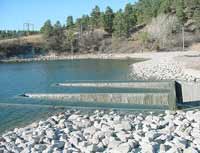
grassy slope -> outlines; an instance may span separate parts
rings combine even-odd
[[[36,44],[44,42],[44,41],[41,34],[34,34],[36,35],[24,36],[19,38],[15,38],[11,39],[0,40],[0,45],[7,44],[13,44],[17,42],[18,41],[22,42],[20,43],[25,43]]]

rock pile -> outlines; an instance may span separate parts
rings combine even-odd
[[[196,153],[200,152],[200,110],[193,110],[185,112],[183,111],[165,111],[165,113],[156,114],[150,113],[145,115],[140,113],[122,113],[115,111],[109,111],[97,110],[86,113],[74,110],[69,110],[67,112],[52,116],[45,121],[36,122],[23,128],[16,128],[12,131],[3,134],[0,138],[0,153],[6,153],[10,152],[19,153],[27,153],[31,152],[38,153],[77,153],[83,152],[86,153],[96,152],[115,153],[126,153],[131,152],[152,153],[156,152],[165,153],[163,152],[172,153]]]
[[[177,62],[171,57],[161,57],[159,58],[154,58],[150,60],[143,62],[138,63],[134,63],[132,66],[132,73],[131,75],[135,77],[136,76],[142,79],[147,80],[151,79],[158,80],[176,80],[195,81],[200,81],[200,78],[196,75],[191,74],[193,73],[187,73],[184,68],[184,64]]]

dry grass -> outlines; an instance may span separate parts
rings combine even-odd
[[[200,51],[200,43],[195,43],[191,45],[190,50],[196,51]]]
[[[37,35],[25,36],[23,37],[10,39],[0,40],[0,44],[6,44],[4,43],[9,44],[14,44],[19,41],[22,43],[26,43],[37,44],[43,43],[44,41],[41,34],[35,34]]]

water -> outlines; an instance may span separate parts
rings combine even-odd
[[[91,88],[73,88],[59,87],[55,86],[55,83],[58,83],[75,80],[130,80],[129,75],[131,71],[129,65],[135,62],[141,61],[136,59],[137,60],[74,60],[52,61],[40,62],[18,63],[14,63],[0,64],[0,133],[1,133],[12,128],[26,124],[41,118],[44,118],[56,112],[63,111],[63,109],[74,107],[89,107],[94,108],[101,107],[105,107],[109,108],[114,106],[107,104],[108,105],[101,104],[97,104],[74,102],[68,102],[41,100],[36,100],[24,98],[17,96],[24,93],[54,93],[77,92],[98,92],[97,89]],[[127,105],[120,104],[122,105],[116,105],[115,107],[127,108]],[[137,105],[139,106],[134,105],[133,108],[142,109],[145,107]],[[98,91],[101,92],[109,89],[102,89]],[[120,89],[116,89],[116,91],[120,91]]]

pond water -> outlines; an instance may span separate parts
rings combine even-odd
[[[130,64],[141,61],[142,60],[136,59],[134,60],[66,60],[38,62],[18,63],[1,63],[0,66],[0,133],[1,133],[12,128],[26,124],[38,119],[44,118],[56,112],[59,112],[72,107],[89,107],[94,108],[101,107],[113,108],[114,106],[107,104],[108,105],[74,102],[67,102],[44,100],[37,100],[24,98],[17,96],[24,93],[54,93],[77,92],[96,92],[96,89],[88,88],[70,88],[54,86],[56,85],[54,84],[68,81],[85,80],[130,80]],[[144,109],[144,106],[134,105],[131,107],[134,109]],[[115,107],[126,108],[128,106],[120,104],[122,105],[115,105]],[[121,89],[116,89],[114,90],[118,91]],[[109,90],[107,89],[100,89],[103,90]],[[148,107],[149,110],[152,107]]]

